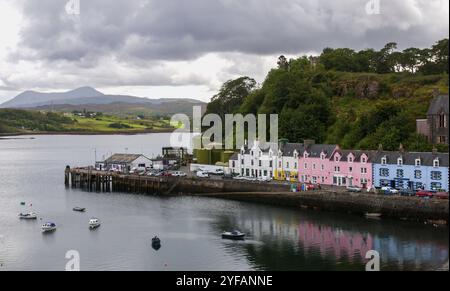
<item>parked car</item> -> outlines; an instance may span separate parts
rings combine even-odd
[[[209,178],[209,174],[206,172],[201,171],[197,171],[196,175],[198,176],[196,177],[203,178]]]
[[[421,191],[417,191],[416,194],[417,197],[428,198],[432,198],[434,196],[433,193],[434,192],[423,190],[419,190]]]
[[[163,171],[161,176],[167,177],[171,177],[172,175],[172,173],[167,171],[164,172]]]
[[[272,178],[270,177],[259,177],[257,180],[261,182],[268,182],[272,181]]]
[[[223,169],[216,169],[214,170],[209,172],[209,174],[216,175],[224,175],[224,173]]]
[[[409,189],[403,189],[399,191],[401,196],[415,196],[416,194],[413,190]]]
[[[355,192],[357,193],[362,192],[362,188],[360,188],[356,186],[348,186],[347,189],[349,192]]]
[[[185,173],[180,171],[176,171],[171,173],[173,175],[171,176],[178,177],[185,177],[188,175]]]
[[[448,200],[449,198],[449,193],[447,192],[438,192],[434,194],[434,197],[438,199],[443,199]]]
[[[223,177],[223,179],[233,179],[234,177],[234,175],[232,174],[224,174]]]
[[[385,186],[387,187],[383,187],[380,189],[386,193],[384,194],[399,194],[399,191],[396,189],[391,187]]]
[[[321,188],[322,187],[318,184],[306,184],[306,190],[309,191],[320,190]]]

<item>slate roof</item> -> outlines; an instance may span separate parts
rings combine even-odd
[[[325,159],[326,158],[330,158],[334,151],[337,146],[338,145],[318,144],[312,144],[307,146],[306,145],[305,149],[311,158],[319,158],[321,153],[324,152],[326,155]]]
[[[294,155],[294,151],[296,150],[300,156],[302,154],[305,148],[304,144],[302,143],[286,143],[284,144],[280,144],[280,149],[284,156],[292,156]]]
[[[355,156],[354,161],[355,162],[360,162],[361,160],[361,156],[364,154],[366,154],[368,158],[368,162],[371,162],[376,155],[376,151],[372,151],[356,150],[339,150],[335,152],[337,153],[338,151],[341,155],[341,161],[342,161],[346,162],[348,159],[348,155],[351,153]],[[330,157],[330,159],[334,157],[334,155]]]
[[[434,115],[439,114],[443,111],[444,113],[448,115],[449,113],[449,95],[437,95],[432,101],[429,108],[427,115]]]
[[[376,151],[372,162],[381,164],[381,159],[386,156],[387,160],[387,164],[396,164],[399,157],[403,157],[403,165],[415,165],[415,160],[419,158],[421,159],[421,165],[426,166],[433,166],[433,162],[437,157],[439,160],[440,167],[449,167],[449,154],[447,153],[418,152],[404,152],[396,151],[398,152],[382,151]]]
[[[127,164],[131,163],[143,155],[139,154],[115,154],[105,160],[105,163],[110,164]]]

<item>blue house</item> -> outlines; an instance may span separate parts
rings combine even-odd
[[[373,153],[373,179],[375,187],[389,186],[398,189],[420,190],[421,189],[435,191],[449,191],[449,153],[425,152],[406,152],[402,150],[396,152],[392,152],[379,150]]]

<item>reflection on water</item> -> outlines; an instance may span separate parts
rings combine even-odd
[[[413,223],[387,220],[369,220],[363,217],[341,214],[292,209],[197,197],[181,197],[163,198],[117,193],[89,193],[74,189],[66,189],[63,184],[63,171],[67,163],[74,166],[92,163],[94,150],[100,156],[110,152],[120,152],[127,147],[130,152],[142,152],[149,156],[158,154],[162,146],[167,144],[169,135],[161,134],[135,136],[103,136],[99,137],[53,136],[39,136],[32,140],[0,140],[0,270],[63,270],[66,262],[65,251],[73,249],[80,251],[82,270],[359,270],[365,270],[365,255],[368,250],[376,250],[381,254],[381,270],[429,270],[438,269],[448,262],[448,227],[438,228]],[[54,233],[43,235],[40,230],[41,221],[18,221],[17,213],[31,210],[37,212],[40,219],[57,222],[58,228]],[[248,235],[245,241],[221,240],[221,232],[239,228]],[[88,222],[91,216],[99,217],[103,225],[95,231],[89,231]],[[162,239],[161,248],[156,251],[152,246],[150,239],[156,235]],[[71,211],[74,206],[87,207],[86,213],[78,213]],[[27,201],[27,206],[21,206],[20,201]]]

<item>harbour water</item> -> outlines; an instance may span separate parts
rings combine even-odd
[[[159,197],[135,195],[122,193],[92,193],[65,188],[63,172],[66,165],[84,166],[115,152],[142,153],[152,158],[161,152],[161,147],[169,145],[169,134],[149,134],[130,136],[28,136],[15,139],[0,139],[0,270],[64,270],[67,260],[65,256],[67,251],[75,250],[80,253],[81,270],[364,270],[366,262],[365,255],[370,250],[379,251],[381,259],[381,270],[436,270],[448,263],[449,232],[448,227],[436,228],[432,226],[391,220],[377,220],[351,215],[285,208],[207,198],[187,197]],[[220,239],[221,231],[235,229],[248,233],[246,241],[233,242]],[[55,222],[59,227],[54,233],[43,235],[39,226],[46,221]],[[35,211],[38,215],[38,221],[22,221],[17,218],[17,213]],[[91,216],[100,218],[103,225],[94,231],[89,230],[88,223]],[[162,247],[156,252],[151,246],[151,238],[157,234],[162,240]],[[86,207],[87,211],[83,213],[71,211],[74,206]]]

